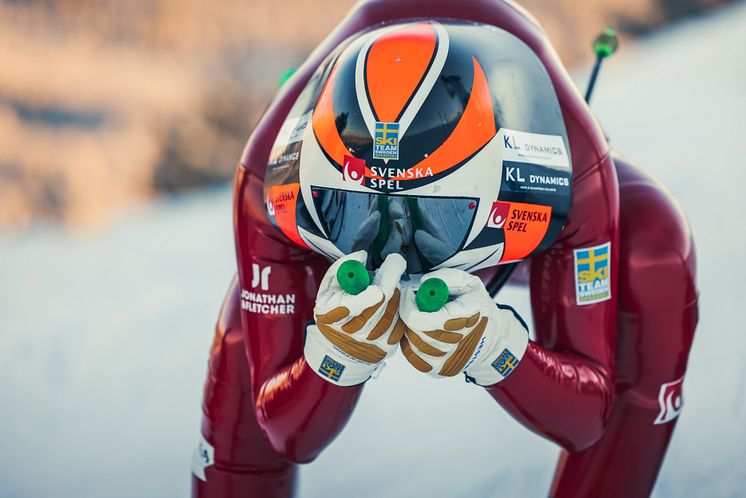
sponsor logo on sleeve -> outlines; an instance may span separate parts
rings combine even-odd
[[[391,160],[399,160],[399,123],[394,123],[376,122],[374,139],[373,156],[376,159]]]
[[[255,262],[252,266],[252,289],[260,286],[261,290],[265,291],[269,290],[269,276],[271,272],[271,266],[261,267],[257,264]]]
[[[321,375],[333,381],[338,382],[345,368],[345,366],[331,358],[326,354],[318,371]]]
[[[266,315],[284,315],[293,314],[295,305],[296,298],[295,294],[272,293],[269,280],[272,269],[270,265],[262,266],[253,262],[252,269],[251,290],[241,289],[241,308],[247,312]]]
[[[578,305],[587,305],[611,299],[610,250],[610,242],[598,246],[575,250],[574,255],[576,290],[576,301]]]
[[[506,348],[502,352],[499,356],[491,365],[498,373],[504,377],[508,377],[519,364],[520,360],[516,357]]]
[[[483,350],[485,342],[486,342],[486,336],[483,336],[479,344],[471,358],[468,363],[464,366],[463,371],[467,370],[474,362]]]
[[[199,480],[206,481],[205,469],[213,465],[214,463],[214,448],[200,433],[200,439],[193,455],[192,460],[192,472]]]
[[[343,180],[356,183],[364,186],[365,178],[365,172],[366,164],[365,160],[346,155],[344,158],[344,162],[342,174]]]
[[[660,390],[658,400],[660,408],[660,412],[654,423],[656,425],[665,424],[672,421],[678,417],[683,408],[683,395],[682,391],[683,377],[671,382],[662,384]]]

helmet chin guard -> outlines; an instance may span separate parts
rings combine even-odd
[[[420,274],[446,266],[469,271],[520,260],[551,245],[561,231],[569,208],[572,169],[567,134],[555,90],[547,73],[536,54],[514,35],[491,26],[461,21],[421,20],[387,25],[351,37],[321,65],[295,103],[275,141],[265,175],[265,200],[270,221],[294,242],[334,259],[363,248],[369,252],[369,267],[377,267],[389,252],[399,252],[405,257],[409,274]]]

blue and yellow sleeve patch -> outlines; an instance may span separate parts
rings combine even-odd
[[[501,375],[504,377],[508,377],[519,364],[520,360],[516,357],[506,348],[502,352],[496,360],[491,364],[494,369]]]
[[[338,382],[345,368],[345,366],[331,358],[326,354],[318,371],[321,375],[333,381]]]
[[[574,250],[576,293],[576,304],[581,305],[587,305],[611,299],[610,242],[597,246]]]

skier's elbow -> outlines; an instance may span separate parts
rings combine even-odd
[[[300,436],[294,431],[286,427],[280,427],[265,418],[261,410],[257,410],[257,421],[271,449],[278,455],[285,460],[291,463],[302,464],[310,463],[317,458],[323,448],[318,448],[305,438]]]
[[[287,460],[292,463],[299,464],[307,464],[312,462],[318,457],[318,452],[313,454],[289,452],[285,454]]]
[[[299,464],[307,464],[312,462],[319,456],[321,449],[304,448],[302,444],[297,443],[285,442],[285,444],[277,447],[272,445],[274,450],[282,457],[290,463]]]
[[[606,377],[604,382],[599,385],[599,391],[594,397],[596,401],[588,406],[584,419],[584,423],[575,425],[576,430],[572,431],[568,434],[569,437],[558,439],[557,443],[569,452],[577,452],[585,450],[600,440],[604,435],[610,423],[612,410],[614,405],[615,393],[612,381]]]

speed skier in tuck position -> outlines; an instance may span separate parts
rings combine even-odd
[[[465,374],[468,389],[483,389],[520,423],[563,448],[549,494],[554,497],[643,497],[651,492],[683,403],[682,385],[697,318],[694,250],[691,233],[677,203],[660,184],[615,154],[536,21],[511,2],[500,0],[369,0],[358,5],[280,91],[248,141],[236,175],[234,223],[238,270],[219,317],[204,394],[202,436],[193,467],[193,497],[207,498],[293,496],[297,464],[310,462],[337,436],[352,413],[364,385],[399,348],[416,371],[439,378]],[[492,300],[515,262],[529,265],[534,329],[531,336],[517,312]],[[350,260],[365,264],[373,280],[358,293],[343,290],[340,266]],[[447,286],[446,303],[431,310],[420,306],[418,288],[435,277]]]

